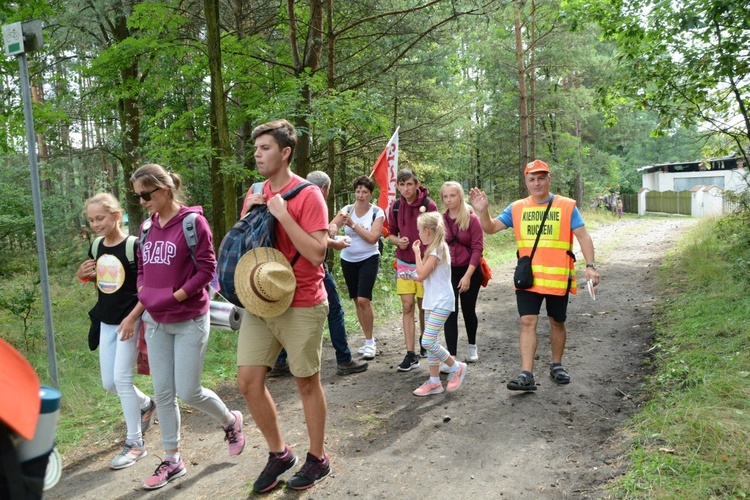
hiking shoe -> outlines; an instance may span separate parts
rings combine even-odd
[[[450,368],[446,363],[441,363],[440,366],[439,372],[445,374],[449,374],[451,373]]]
[[[145,447],[145,441],[140,447],[134,442],[130,441],[126,441],[124,448],[110,463],[110,469],[117,470],[132,466],[137,461],[144,457],[148,454]]]
[[[292,375],[288,363],[276,365],[267,373],[267,376],[273,378]]]
[[[550,375],[554,382],[560,385],[562,385],[570,383],[570,377],[566,369],[560,364],[556,364],[550,363]]]
[[[156,408],[155,401],[150,397],[149,405],[146,410],[141,410],[141,434],[145,433],[148,428],[149,428],[153,421]]]
[[[526,373],[521,373],[516,379],[512,380],[507,383],[507,389],[514,391],[536,391],[537,389],[533,375],[527,376]]]
[[[172,480],[181,477],[185,475],[187,472],[181,457],[178,462],[174,464],[168,461],[162,461],[156,469],[152,476],[147,479],[142,485],[143,489],[150,490],[157,489],[162,487]]]
[[[427,356],[427,350],[423,347],[420,346],[420,357],[422,358],[426,358]],[[420,343],[421,345],[421,340]]]
[[[417,389],[413,391],[413,395],[421,397],[438,394],[445,392],[441,383],[433,384],[429,379]]]
[[[366,371],[368,367],[367,361],[359,360],[352,359],[349,363],[337,364],[337,369],[336,371],[337,375],[343,376]]]
[[[419,364],[419,360],[415,354],[416,353],[408,352],[405,357],[401,364],[398,365],[397,370],[402,372],[406,372],[418,368]]]
[[[456,391],[461,385],[465,377],[467,370],[467,364],[462,362],[455,362],[460,366],[459,369],[453,372],[449,375],[446,390],[450,392]]]
[[[278,483],[280,476],[294,467],[298,460],[288,445],[285,445],[285,450],[281,453],[277,453],[269,452],[269,459],[264,469],[253,484],[253,490],[259,493],[264,493],[274,488]]]
[[[466,362],[472,363],[477,362],[479,358],[478,355],[478,350],[476,345],[473,345],[469,344],[468,346]]]
[[[243,414],[239,411],[231,411],[235,418],[235,423],[227,428],[223,428],[225,432],[225,439],[228,443],[229,456],[237,456],[244,450],[245,440],[243,429]]]
[[[296,474],[286,482],[286,486],[296,490],[303,490],[311,487],[325,478],[331,473],[329,458],[325,453],[322,460],[308,452],[306,462]]]
[[[361,354],[363,359],[367,360],[371,360],[374,359],[375,355],[376,355],[377,349],[375,345],[364,345],[360,353]]]

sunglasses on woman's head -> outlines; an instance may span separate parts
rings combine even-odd
[[[136,200],[142,199],[147,202],[152,200],[150,199],[152,199],[151,195],[155,192],[159,190],[161,188],[156,188],[152,190],[147,192],[139,193],[134,193],[134,198],[135,196]]]

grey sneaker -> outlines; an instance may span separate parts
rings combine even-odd
[[[110,468],[114,470],[124,469],[133,465],[139,460],[147,456],[147,451],[145,447],[145,442],[140,446],[131,441],[127,441],[123,449],[110,463]]]

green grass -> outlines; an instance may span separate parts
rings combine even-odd
[[[629,430],[633,436],[631,453],[632,469],[612,484],[612,492],[619,498],[747,498],[750,494],[750,363],[748,350],[750,344],[749,253],[750,227],[747,216],[719,220],[702,221],[659,269],[661,286],[667,293],[658,310],[659,322],[655,341],[654,372],[648,383],[651,399],[642,412],[633,420]]]

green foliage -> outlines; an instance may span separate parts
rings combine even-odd
[[[5,310],[11,314],[17,322],[21,322],[23,343],[26,352],[30,352],[36,348],[35,335],[36,329],[32,319],[39,314],[40,278],[38,277],[32,278],[29,274],[19,276],[18,280],[10,283],[0,284],[0,310]]]
[[[719,221],[707,220],[694,229],[660,270],[661,287],[668,292],[668,297],[659,308],[660,322],[654,350],[656,370],[650,382],[651,401],[632,423],[633,442],[631,451],[632,469],[614,483],[611,488],[618,497],[635,498],[743,498],[750,494],[750,464],[748,457],[750,438],[750,392],[747,382],[750,377],[750,359],[746,353],[750,332],[746,319],[750,311],[750,300],[747,295],[750,276],[735,265],[736,260],[747,258],[748,224],[742,217],[729,217]]]

